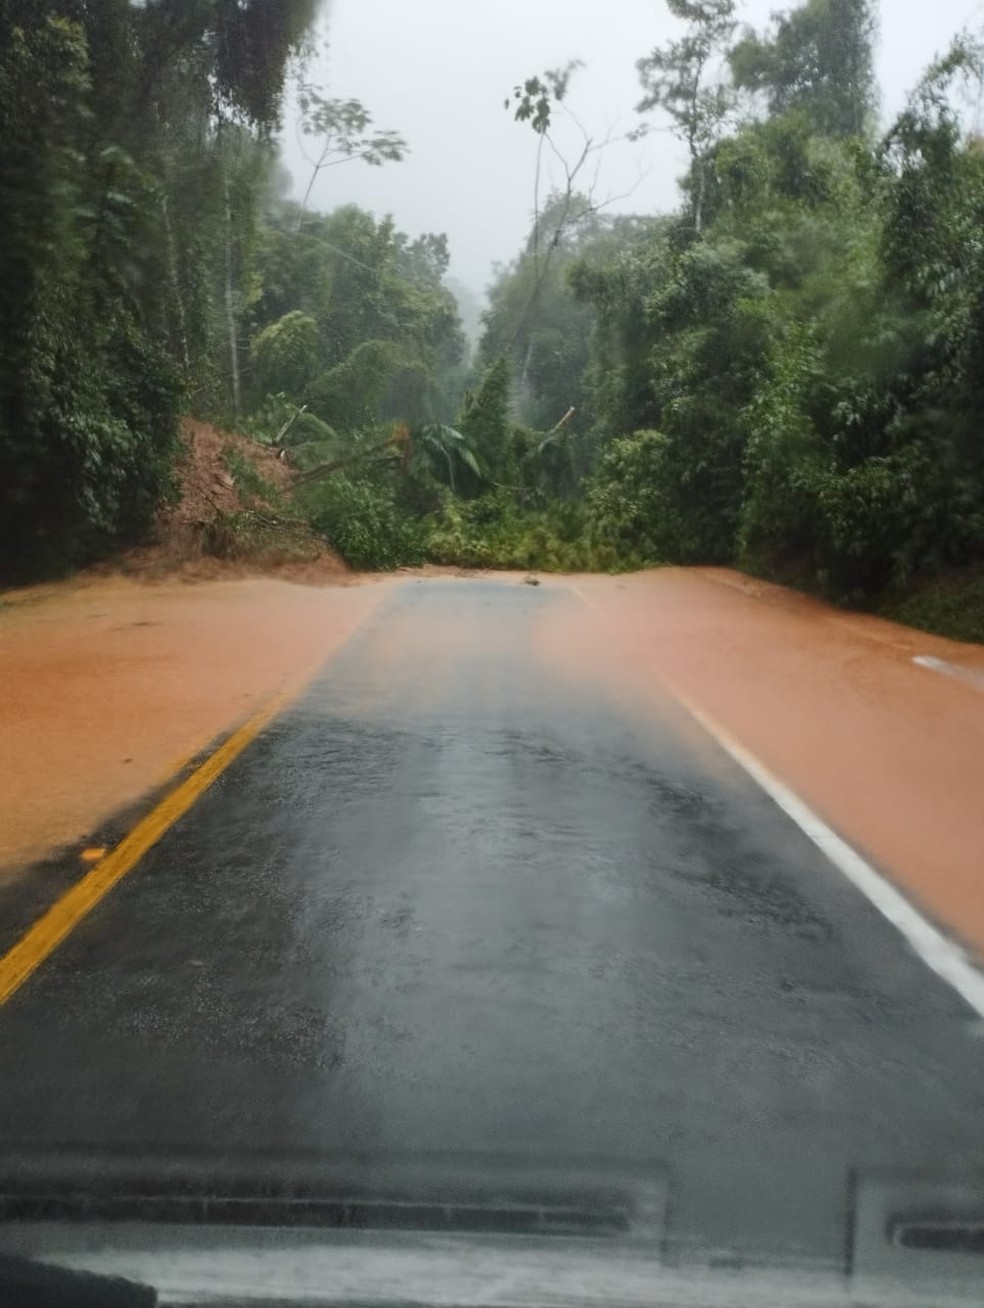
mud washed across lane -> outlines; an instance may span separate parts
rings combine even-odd
[[[145,585],[108,577],[83,586],[73,583],[26,592],[0,607],[0,791],[4,820],[0,827],[0,890],[26,864],[65,844],[83,842],[108,814],[135,803],[286,685],[330,656],[380,600],[388,583],[315,588],[262,579],[192,585],[179,582]]]
[[[891,699],[925,673],[885,641],[823,627],[812,672],[795,613],[787,614],[788,662],[781,663],[782,614],[712,577],[657,576],[524,586],[519,580],[408,580],[385,592],[303,695],[262,734],[0,1010],[0,1148],[17,1153],[73,1149],[82,1157],[278,1159],[287,1176],[300,1157],[358,1160],[356,1171],[433,1160],[464,1170],[574,1168],[608,1182],[642,1179],[665,1198],[662,1237],[676,1249],[841,1265],[855,1198],[873,1178],[969,1176],[984,1170],[984,1052],[979,1015],[927,969],[885,920],[662,687],[656,673],[673,674],[696,698],[715,657],[744,683],[719,681],[715,712],[740,729],[743,699],[760,707],[774,694],[782,716],[751,742],[774,768],[800,750],[797,787],[825,795],[803,758],[837,775],[872,762],[880,720],[887,728],[885,768],[903,828],[933,821],[917,804],[919,776],[896,769],[905,714],[920,728],[924,707]],[[871,684],[872,709],[858,718],[864,736],[836,752],[823,729],[820,688],[847,714],[858,684],[827,677],[836,654],[852,666],[862,648],[895,671]],[[982,725],[971,689],[925,680],[939,729],[971,752]],[[752,628],[759,623],[771,651],[756,681]],[[715,656],[704,643],[715,603],[726,635]],[[959,820],[984,850],[970,790]],[[788,710],[797,685],[806,696],[801,717]],[[967,899],[966,936],[981,928]]]

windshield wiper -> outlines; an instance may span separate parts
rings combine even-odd
[[[346,1159],[257,1157],[233,1159],[164,1158],[141,1154],[92,1156],[57,1153],[0,1159],[0,1228],[28,1223],[144,1222],[158,1225],[286,1227],[313,1227],[328,1230],[393,1230],[659,1241],[665,1213],[665,1178],[648,1170],[598,1180],[592,1172],[519,1168],[480,1158],[443,1160],[415,1159],[377,1162]]]
[[[627,1204],[597,1204],[545,1197],[541,1200],[423,1201],[394,1196],[300,1195],[271,1196],[240,1194],[185,1195],[150,1190],[140,1193],[37,1194],[0,1197],[0,1220],[7,1222],[145,1222],[182,1225],[309,1226],[342,1230],[415,1230],[550,1236],[615,1237],[631,1234],[635,1216]]]

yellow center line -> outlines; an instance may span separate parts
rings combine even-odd
[[[75,928],[194,804],[206,790],[256,738],[277,715],[308,683],[324,663],[320,662],[295,680],[241,726],[184,781],[172,791],[107,855],[50,908],[0,960],[0,1006],[6,1003]]]

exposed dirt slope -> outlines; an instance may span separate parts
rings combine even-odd
[[[349,567],[301,522],[290,508],[290,487],[297,473],[271,449],[240,435],[221,431],[209,424],[187,419],[181,435],[185,449],[176,469],[180,494],[177,502],[159,513],[154,544],[130,551],[96,570],[100,574],[122,571],[126,575],[154,581],[174,575],[193,580],[256,575],[273,575],[313,584],[334,583],[350,574]]]
[[[182,435],[186,451],[178,469],[182,492],[181,502],[166,515],[166,521],[174,525],[200,526],[211,520],[217,512],[233,512],[242,507],[241,492],[223,457],[230,450],[250,464],[265,481],[282,493],[288,492],[295,474],[288,464],[281,460],[275,451],[242,435],[221,431],[210,424],[188,419],[184,424]]]

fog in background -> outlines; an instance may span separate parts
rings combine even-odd
[[[452,251],[451,275],[479,294],[487,287],[494,262],[507,262],[517,253],[531,222],[536,140],[529,126],[516,123],[502,105],[514,84],[532,74],[580,58],[586,66],[573,81],[568,104],[585,130],[596,139],[624,134],[640,123],[634,107],[641,95],[634,61],[680,30],[659,0],[364,0],[330,0],[321,28],[331,48],[312,62],[306,76],[335,97],[359,97],[374,114],[374,126],[399,130],[412,149],[404,162],[371,169],[359,161],[324,171],[315,185],[310,204],[323,211],[352,202],[381,215],[391,213],[403,231],[446,231]],[[927,64],[962,27],[984,22],[984,4],[977,0],[882,0],[877,67],[881,89],[883,121],[892,117]],[[600,201],[613,196],[612,211],[650,213],[672,209],[678,201],[676,181],[685,170],[685,153],[663,129],[637,144],[619,140],[602,151],[582,176]],[[283,137],[284,159],[299,199],[312,172],[304,158],[294,110],[289,107]],[[761,29],[778,7],[776,0],[747,0],[738,7],[740,20]],[[575,157],[580,147],[577,129],[569,122],[560,134],[566,154]]]

